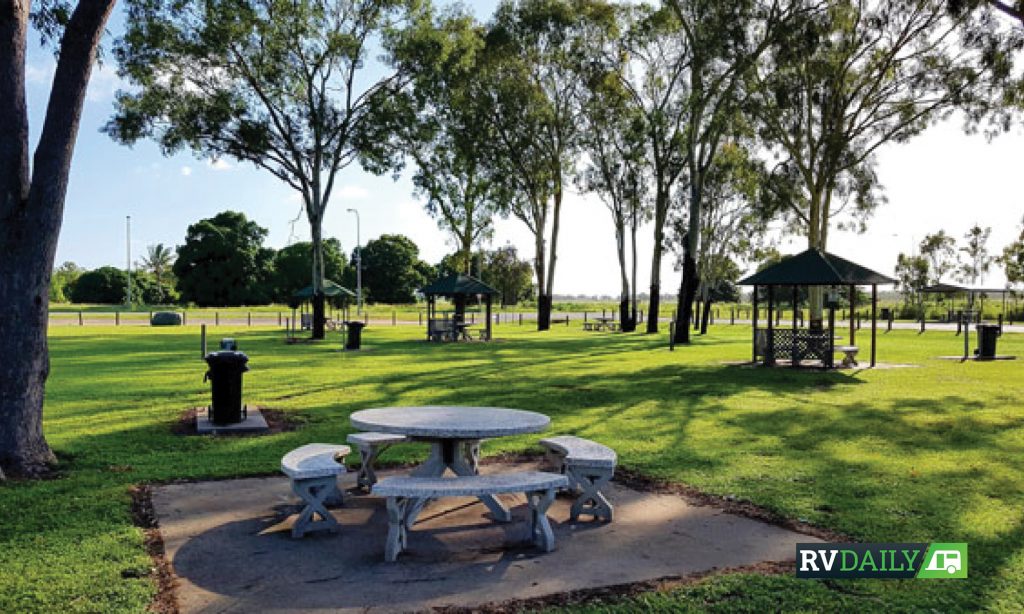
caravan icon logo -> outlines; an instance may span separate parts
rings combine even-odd
[[[841,543],[811,544],[803,543],[797,545],[797,567],[796,576],[800,578],[897,578],[952,579],[967,578],[968,570],[967,543],[883,543],[863,544]]]
[[[950,578],[967,578],[967,543],[932,543],[924,559],[928,564],[918,573],[917,578],[939,579]]]

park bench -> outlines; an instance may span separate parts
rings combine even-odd
[[[597,324],[588,321],[583,323],[583,330],[586,331],[592,331],[596,330],[596,328]]]
[[[447,319],[431,319],[428,323],[428,338],[432,341],[450,341],[454,340],[455,330],[454,321]]]
[[[408,441],[407,437],[403,435],[373,432],[350,433],[347,438],[348,443],[356,446],[360,457],[360,467],[357,477],[357,486],[368,489],[376,483],[375,464],[379,456],[391,445]]]
[[[298,538],[309,532],[325,530],[334,532],[338,530],[338,523],[325,507],[329,499],[341,500],[341,492],[337,484],[337,477],[346,471],[343,463],[344,457],[350,453],[350,446],[314,443],[305,445],[288,452],[281,460],[281,470],[291,481],[292,490],[305,504],[292,528],[292,538]]]
[[[406,547],[408,531],[405,516],[415,505],[417,501],[442,497],[463,497],[519,493],[525,493],[528,506],[528,537],[536,546],[546,552],[554,550],[554,535],[546,514],[555,497],[556,489],[568,486],[568,478],[564,475],[542,472],[521,472],[505,474],[464,476],[455,478],[435,477],[391,477],[383,479],[373,486],[372,493],[387,497],[387,509],[389,528],[385,549],[385,559],[392,563]]]
[[[549,459],[568,477],[570,488],[582,492],[571,507],[570,516],[572,521],[578,520],[580,514],[586,514],[609,521],[613,520],[613,507],[601,492],[601,488],[609,482],[613,476],[618,456],[612,449],[599,443],[575,436],[557,436],[540,440],[540,445],[548,450]]]

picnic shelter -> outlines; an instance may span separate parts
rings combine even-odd
[[[468,275],[453,273],[438,279],[421,289],[427,300],[427,340],[466,340],[470,338],[465,316],[467,303],[472,299],[484,301],[486,313],[485,326],[479,336],[479,340],[490,340],[492,336],[492,301],[498,291],[476,278]],[[454,307],[450,318],[445,311],[439,315],[437,309],[437,297],[450,298]]]
[[[878,286],[898,283],[894,279],[822,250],[812,248],[798,254],[786,257],[778,262],[739,281],[741,285],[753,286],[753,361],[773,365],[780,359],[789,359],[794,367],[800,366],[803,360],[818,360],[823,368],[834,367],[834,353],[838,349],[847,353],[845,364],[856,363],[853,358],[856,354],[856,287],[871,286],[871,343],[870,366],[876,366],[877,314]],[[825,287],[828,312],[828,327],[817,331],[812,328],[801,329],[798,325],[799,287]],[[848,291],[850,310],[848,343],[837,348],[835,330],[835,309],[839,294],[844,289]],[[781,288],[789,290],[793,311],[792,327],[776,326],[776,292]],[[758,323],[759,291],[763,287],[767,295],[767,325],[762,329]]]

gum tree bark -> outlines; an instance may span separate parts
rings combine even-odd
[[[0,341],[0,429],[0,477],[33,477],[45,474],[56,460],[43,435],[42,420],[45,384],[50,370],[47,341],[49,285],[62,219],[69,172],[87,87],[101,34],[116,0],[81,0],[72,11],[60,42],[58,60],[40,138],[29,169],[28,115],[25,97],[25,54],[30,8],[28,0],[0,0],[0,254],[0,304],[4,310],[4,329]]]

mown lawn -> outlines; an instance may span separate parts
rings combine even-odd
[[[223,328],[252,358],[246,394],[248,401],[285,411],[303,423],[298,430],[260,438],[197,438],[170,432],[182,411],[207,400],[196,328],[55,327],[51,333],[53,367],[46,410],[46,435],[61,460],[62,477],[47,482],[0,484],[0,612],[143,611],[155,592],[140,530],[130,522],[129,487],[143,482],[274,473],[283,452],[309,441],[344,441],[350,411],[376,405],[451,404],[501,405],[542,411],[553,418],[553,431],[579,434],[614,445],[624,466],[718,494],[747,499],[787,517],[800,518],[864,541],[969,541],[969,581],[803,581],[790,577],[720,576],[671,592],[587,606],[592,611],[641,609],[746,611],[799,610],[1024,610],[1024,361],[966,364],[936,360],[936,356],[957,353],[961,346],[950,332],[879,334],[882,362],[918,364],[917,368],[831,373],[754,369],[722,365],[749,356],[749,328],[719,326],[693,346],[668,352],[664,336],[584,334],[575,326],[539,334],[517,326],[498,327],[499,343],[427,346],[418,327],[370,327],[364,353],[342,353],[336,339],[324,344],[285,346],[280,331]],[[484,452],[530,449],[534,436],[490,442]],[[1024,335],[1005,335],[999,351],[1024,356]]]

